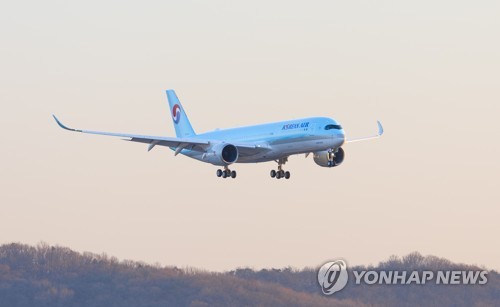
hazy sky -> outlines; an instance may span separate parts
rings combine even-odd
[[[0,243],[17,242],[35,244],[40,241],[128,259],[225,271],[240,266],[254,267],[315,266],[340,256],[352,264],[375,264],[393,254],[402,255],[415,251],[500,270],[499,218],[500,144],[500,1],[424,1],[0,1],[0,90],[2,143],[0,153]],[[171,136],[175,135],[163,90],[175,88],[196,131],[311,116],[329,116],[341,122],[349,136],[364,136],[376,132],[376,119],[381,120],[387,132],[381,140],[345,145],[346,159],[341,167],[325,170],[303,156],[292,156],[285,168],[292,172],[292,180],[271,180],[269,173],[276,163],[235,165],[237,180],[215,178],[217,167],[191,160],[160,146],[147,153],[147,145],[129,143],[113,138],[71,133],[58,128],[50,115],[55,112],[69,126],[87,129]]]

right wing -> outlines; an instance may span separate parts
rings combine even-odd
[[[383,135],[384,132],[382,124],[381,125],[380,121],[377,121],[378,129],[378,133],[375,135],[365,137],[355,138],[350,138],[346,139],[345,143],[350,143],[360,141],[372,139],[378,138]]]
[[[208,147],[210,146],[210,142],[207,140],[202,140],[191,138],[180,138],[168,137],[150,136],[130,134],[118,133],[105,132],[85,130],[76,129],[70,128],[61,123],[55,115],[53,115],[54,119],[61,128],[71,131],[90,134],[102,135],[120,137],[125,138],[129,141],[149,144],[148,151],[150,151],[156,145],[169,147],[176,148],[176,155],[183,149],[195,150],[196,151],[205,152]]]
[[[237,147],[238,151],[240,157],[249,157],[263,153],[271,150],[271,149],[268,143],[264,142],[256,143],[237,143],[239,142],[233,143],[231,141],[231,144]]]
[[[211,146],[222,142],[219,140],[212,141],[194,138],[182,138],[168,137],[150,136],[130,134],[105,132],[84,130],[70,128],[61,123],[55,115],[52,116],[60,127],[66,130],[83,133],[90,134],[102,135],[120,137],[124,138],[129,141],[148,144],[148,152],[157,145],[175,148],[175,155],[179,154],[184,149],[192,150],[205,153],[209,150]],[[249,143],[246,142],[242,143],[232,143],[232,145],[236,146],[241,156],[244,157],[259,154],[265,151],[269,151],[270,149],[267,143]]]

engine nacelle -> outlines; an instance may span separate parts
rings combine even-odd
[[[334,153],[331,151],[325,151],[317,152],[313,153],[313,157],[316,164],[322,167],[334,167],[339,165],[343,162],[344,158],[344,150],[340,147],[336,153]]]
[[[218,144],[213,146],[211,152],[205,154],[204,160],[215,165],[222,166],[228,165],[233,163],[237,161],[239,154],[237,148],[231,144],[224,143]]]

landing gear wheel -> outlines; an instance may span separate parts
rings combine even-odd
[[[223,175],[223,171],[220,169],[218,169],[216,173],[217,177],[221,177]]]
[[[235,172],[234,170],[230,172],[231,179],[232,177],[233,179],[236,178],[236,174],[237,176],[236,171]]]
[[[222,178],[227,178],[228,176],[228,172],[227,171],[223,171],[222,176]]]
[[[278,169],[276,170],[271,170],[270,174],[272,178],[280,179],[282,178],[289,179],[290,177],[290,172],[286,171],[283,170],[282,165],[286,163],[288,161],[288,157],[284,157],[274,161],[278,163]]]

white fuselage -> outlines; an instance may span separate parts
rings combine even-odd
[[[268,149],[249,155],[241,155],[235,163],[253,163],[271,161],[292,155],[315,152],[332,149],[336,149],[343,145],[345,141],[345,137],[343,129],[333,119],[321,117],[314,117],[245,127],[220,130],[199,134],[194,137],[195,138],[214,140],[224,143],[243,143],[250,142],[264,149]],[[185,149],[179,153],[201,161],[205,161],[206,153]],[[325,129],[328,125],[339,127],[341,129]]]

